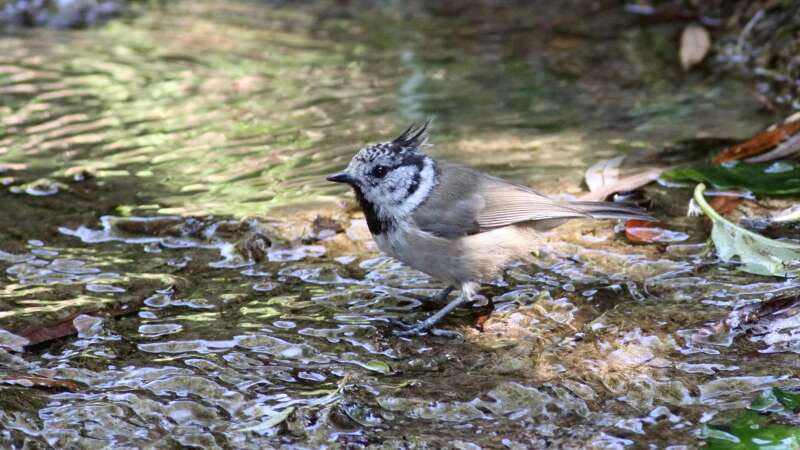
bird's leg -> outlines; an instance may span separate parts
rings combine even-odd
[[[423,309],[428,310],[436,310],[436,307],[446,303],[449,295],[455,288],[453,284],[436,293],[435,295],[426,297],[419,297],[413,296],[413,298],[423,301]],[[405,329],[409,329],[415,326],[411,323],[401,319],[389,319],[389,322],[394,325]]]
[[[433,296],[430,297],[429,300],[434,303],[442,303],[446,302],[449,295],[455,288],[455,285],[450,285],[439,292]]]
[[[443,318],[453,310],[459,306],[470,301],[473,294],[477,287],[474,283],[465,283],[461,288],[459,296],[428,318],[405,330],[397,331],[396,334],[400,336],[408,336],[417,335],[428,331]]]

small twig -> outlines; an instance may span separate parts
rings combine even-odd
[[[745,40],[748,36],[757,23],[762,19],[765,13],[764,9],[759,9],[748,22],[742,30],[737,40],[737,51],[739,54],[743,54],[744,50],[743,51]]]

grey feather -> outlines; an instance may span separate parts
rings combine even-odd
[[[586,213],[592,218],[597,219],[620,219],[624,220],[633,219],[649,221],[656,221],[656,218],[637,207],[613,202],[576,201],[578,202],[570,202],[569,205]]]
[[[498,228],[526,222],[537,228],[548,228],[558,224],[563,220],[577,218],[655,220],[638,208],[607,202],[560,202],[543,195],[527,187],[508,182],[453,163],[438,162],[439,182],[427,200],[414,211],[412,218],[418,227],[441,237],[452,238],[479,233]]]

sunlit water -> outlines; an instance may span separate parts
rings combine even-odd
[[[762,388],[798,386],[796,318],[754,324],[745,334],[709,333],[709,323],[723,319],[734,304],[797,291],[792,281],[746,276],[709,258],[701,244],[709,232],[698,220],[676,219],[690,239],[671,246],[631,246],[608,225],[569,225],[549,236],[535,265],[511,268],[502,282],[483,293],[495,296],[496,310],[480,333],[473,328],[479,309],[458,311],[443,326],[463,332],[465,340],[395,338],[389,319],[415,320],[428,314],[420,299],[441,285],[374,252],[358,223],[341,211],[345,191],[324,181],[324,175],[342,167],[362,143],[389,138],[414,120],[435,117],[431,154],[465,162],[550,192],[579,192],[579,179],[587,165],[616,153],[657,148],[680,139],[709,136],[744,136],[766,124],[745,84],[704,80],[679,70],[669,29],[632,27],[613,10],[582,16],[550,11],[527,21],[510,16],[493,22],[436,11],[409,19],[399,9],[278,8],[255,2],[179,2],[95,29],[73,32],[37,30],[0,37],[0,266],[5,272],[0,292],[0,437],[2,448],[178,448],[374,447],[395,448],[610,448],[699,444],[700,423],[746,404]],[[65,319],[79,334],[25,349],[22,338]],[[307,226],[317,211],[336,216],[346,233]],[[56,387],[30,387],[32,376],[64,382]],[[92,318],[96,310],[118,317]]]

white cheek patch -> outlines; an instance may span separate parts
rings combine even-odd
[[[411,195],[407,197],[398,204],[393,206],[392,211],[387,211],[388,214],[396,218],[408,216],[421,204],[425,201],[436,184],[436,176],[434,164],[432,160],[426,158],[422,171],[420,173],[420,179],[418,187]],[[408,185],[403,185],[402,191],[396,194],[404,196],[408,194],[405,189]]]

